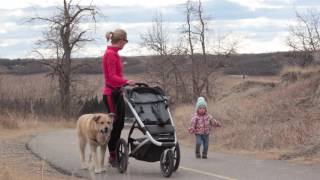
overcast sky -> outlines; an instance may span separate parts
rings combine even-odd
[[[204,11],[213,19],[210,22],[209,39],[212,47],[217,36],[229,35],[230,39],[235,39],[240,42],[238,52],[241,53],[256,53],[284,51],[288,50],[285,41],[288,34],[288,25],[294,22],[295,16],[295,11],[303,12],[312,9],[320,10],[320,0],[203,0]],[[167,21],[166,26],[173,44],[179,35],[179,30],[184,22],[184,16],[183,16],[185,0],[76,0],[73,1],[85,5],[91,2],[98,7],[104,16],[100,17],[95,29],[90,34],[96,40],[86,45],[82,50],[78,52],[73,56],[80,57],[98,57],[102,55],[107,44],[104,36],[106,32],[118,28],[124,28],[128,33],[129,44],[121,51],[121,55],[129,56],[144,55],[153,53],[146,49],[140,48],[141,39],[140,35],[146,32],[151,26],[151,22],[156,12],[162,12],[164,21]],[[33,50],[37,48],[35,44],[42,36],[42,32],[48,27],[44,24],[35,24],[25,23],[28,18],[38,15],[45,17],[51,17],[56,11],[56,7],[62,5],[63,0],[0,0],[1,4],[0,9],[0,58],[19,58],[34,57]],[[83,24],[83,27],[88,27],[90,24]]]

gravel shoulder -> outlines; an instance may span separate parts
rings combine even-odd
[[[11,179],[20,180],[32,180],[39,179],[54,180],[58,179],[69,180],[74,179],[80,179],[66,175],[60,173],[44,161],[41,160],[32,154],[26,147],[26,143],[34,136],[39,133],[49,131],[44,129],[30,130],[10,130],[0,129],[0,180],[7,180]]]

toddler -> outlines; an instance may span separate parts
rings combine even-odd
[[[205,97],[199,97],[196,104],[196,112],[193,116],[191,120],[191,125],[188,129],[190,133],[195,134],[196,140],[196,148],[195,150],[196,158],[201,158],[200,149],[201,145],[203,145],[202,156],[203,160],[207,158],[208,149],[209,145],[209,134],[213,127],[221,127],[221,124],[216,120],[211,116],[213,115],[208,114],[207,109],[207,104],[204,98]]]

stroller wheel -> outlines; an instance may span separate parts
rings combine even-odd
[[[162,152],[160,159],[160,166],[161,172],[164,177],[170,177],[172,174],[174,166],[174,158],[173,151],[170,149],[166,149],[166,150]]]
[[[118,170],[121,173],[125,173],[127,169],[128,163],[128,148],[127,144],[124,139],[120,138],[117,144],[116,149],[116,159]]]
[[[174,166],[173,171],[177,171],[178,167],[179,169],[180,159],[180,149],[178,141],[175,147],[173,152],[174,156]]]

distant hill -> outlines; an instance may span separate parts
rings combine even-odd
[[[276,74],[281,70],[284,65],[289,64],[302,64],[302,61],[300,59],[289,56],[289,52],[281,52],[277,53],[253,54],[242,54],[234,55],[227,57],[221,58],[218,60],[224,64],[224,72],[227,74],[237,74],[258,75],[272,75]],[[43,64],[39,60],[33,59],[17,59],[13,60],[5,59],[0,59],[0,74],[17,74],[17,75],[42,73],[49,72],[49,68]],[[125,70],[125,74],[137,74],[142,73],[145,71],[148,61],[152,60],[156,60],[160,57],[156,56],[136,56],[132,57],[123,57]],[[78,73],[87,74],[98,74],[102,73],[101,64],[101,58],[81,58],[73,60],[73,65],[86,64],[85,66],[78,71]],[[211,54],[208,59],[212,61],[217,61],[217,56]],[[178,59],[181,57],[176,57],[174,58]]]
[[[0,74],[8,74],[23,75],[30,74],[45,73],[50,71],[50,69],[45,65],[38,60],[34,59],[16,59],[12,60],[6,59],[0,59]],[[78,73],[87,74],[100,74],[102,73],[101,64],[101,58],[82,58],[80,59],[76,59],[73,61],[73,65],[76,66],[81,64],[84,65],[81,69],[77,70]],[[143,72],[145,67],[143,62],[136,57],[124,57],[125,71],[125,73],[133,74],[137,74],[138,73]]]
[[[48,72],[49,71],[48,67],[45,66],[38,61],[37,60],[25,59],[10,60],[8,59],[0,59],[0,74],[31,74]]]
[[[303,60],[301,58],[297,58],[291,57],[289,52],[281,52],[276,53],[272,53],[254,54],[246,54],[234,55],[230,57],[227,59],[228,65],[223,71],[227,74],[241,75],[239,74],[256,75],[273,75],[278,74],[284,65],[301,65],[303,64]]]

